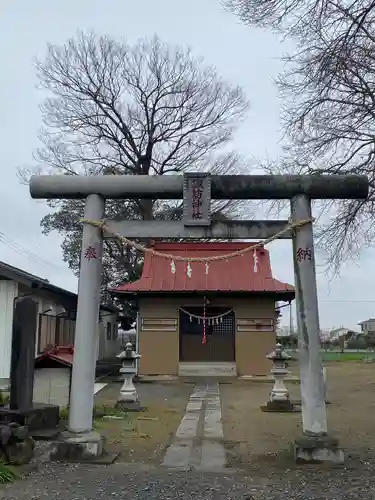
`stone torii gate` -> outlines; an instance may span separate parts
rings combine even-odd
[[[303,460],[318,460],[343,461],[343,456],[335,441],[328,436],[323,375],[320,354],[319,321],[311,206],[311,199],[365,199],[368,194],[368,181],[365,176],[349,175],[300,176],[292,175],[232,175],[212,176],[200,173],[190,173],[185,175],[167,176],[33,176],[30,181],[31,197],[37,199],[86,199],[82,242],[74,357],[69,418],[69,432],[56,450],[66,458],[76,457],[78,447],[85,459],[98,457],[102,452],[103,446],[101,437],[92,431],[93,399],[95,373],[97,332],[102,266],[103,226],[87,223],[91,221],[103,221],[106,198],[121,199],[184,199],[184,221],[105,221],[105,229],[109,234],[115,233],[131,238],[198,238],[253,239],[267,239],[281,231],[281,238],[292,238],[300,351],[300,362],[303,438],[296,445],[296,458]],[[291,219],[274,221],[238,221],[210,222],[210,199],[283,199],[291,201]]]

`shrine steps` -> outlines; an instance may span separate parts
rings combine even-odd
[[[236,363],[228,362],[179,362],[179,376],[182,377],[237,377],[237,370]]]

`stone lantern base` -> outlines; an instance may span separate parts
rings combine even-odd
[[[292,403],[289,399],[285,400],[277,400],[269,401],[264,405],[260,407],[263,412],[278,412],[282,413],[287,412],[301,412],[301,407]]]
[[[136,388],[133,383],[133,379],[134,373],[130,370],[124,368],[119,371],[122,372],[124,377],[124,381],[122,386],[120,390],[120,394],[117,402],[115,407],[122,411],[127,412],[139,412],[145,410],[140,404],[139,397]]]
[[[118,409],[125,412],[140,412],[144,411],[144,407],[142,406],[141,405],[139,401],[137,402],[118,401],[114,407]]]

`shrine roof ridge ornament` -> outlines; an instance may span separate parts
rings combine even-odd
[[[369,191],[369,185],[367,176],[350,174],[344,175],[332,174],[328,175],[214,175],[210,176],[211,199],[290,199],[295,196],[303,194],[312,199],[366,199]],[[99,176],[35,175],[31,177],[29,185],[31,197],[35,199],[82,199],[91,194],[96,194],[105,198],[122,199],[182,199],[184,192],[184,175],[142,176],[123,175]]]

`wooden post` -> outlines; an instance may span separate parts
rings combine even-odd
[[[36,332],[36,326],[38,310],[37,303],[30,296],[17,297],[14,302],[14,312],[12,342],[11,371],[10,409],[15,410],[25,411],[32,409],[33,397],[34,375]]]

